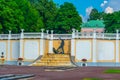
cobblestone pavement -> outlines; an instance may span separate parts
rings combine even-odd
[[[120,66],[119,68],[117,67],[83,67],[75,68],[67,70],[46,70],[45,71],[46,67],[41,67],[25,66],[13,66],[3,65],[5,66],[0,66],[0,75],[9,74],[34,74],[35,76],[33,80],[83,80],[83,78],[101,78],[103,80],[120,80],[120,74],[105,74],[104,71],[108,69],[120,69]]]

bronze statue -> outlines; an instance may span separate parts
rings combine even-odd
[[[61,42],[60,47],[59,45],[58,49],[53,48],[53,52],[56,54],[64,54],[64,40],[60,38]]]

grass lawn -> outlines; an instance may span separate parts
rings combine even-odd
[[[116,74],[120,74],[120,69],[107,69],[109,70],[105,70],[105,73],[109,73]]]
[[[104,79],[94,78],[85,78],[82,80],[102,80]]]

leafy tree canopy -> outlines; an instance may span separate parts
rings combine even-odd
[[[80,26],[82,22],[82,20],[77,11],[76,10],[76,9],[72,3],[65,2],[63,5],[61,5],[58,11],[58,13],[56,17],[55,25],[54,30],[56,30],[56,32],[61,33],[71,33],[72,28],[74,28],[78,30],[80,30]]]
[[[120,27],[120,16],[119,18],[120,14],[120,11],[116,12],[115,12],[111,14],[104,14],[104,17],[105,29],[106,32],[115,33],[118,28],[119,31]]]
[[[54,0],[0,0],[0,33],[8,33],[8,30],[12,30],[12,33],[19,33],[21,29],[23,29],[27,32],[40,32],[40,29],[43,28],[47,30],[53,30],[57,33],[70,33],[73,27],[74,28],[80,30],[80,25],[82,22],[81,18],[76,10],[76,9],[72,3],[67,3],[67,2],[62,5],[58,7],[53,1]]]
[[[105,28],[105,32],[114,33],[115,33],[118,28],[119,31],[120,27],[120,16],[119,18],[120,14],[120,11],[119,11],[112,13],[107,14],[107,13],[102,12],[98,12],[98,10],[96,9],[92,9],[92,11],[91,12],[88,20],[92,20],[103,19],[104,20]]]
[[[51,0],[37,0],[37,4],[35,0],[31,1],[34,2],[35,2],[34,5],[37,10],[38,10],[39,14],[42,18],[44,25],[44,29],[53,29],[54,25],[55,17],[57,13],[57,8],[55,3]]]
[[[89,16],[89,19],[87,20],[96,20],[101,18],[101,14],[100,11],[99,13],[97,9],[93,8]]]
[[[44,26],[43,25],[42,19],[41,19],[37,10],[33,8],[28,0],[0,0],[0,32],[3,33],[8,33],[8,30],[12,30],[13,33],[17,33],[20,32],[20,29],[24,28],[26,32],[27,31],[40,31],[39,29]]]

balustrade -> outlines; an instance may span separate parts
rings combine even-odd
[[[41,37],[41,33],[24,33],[24,38],[40,38]]]
[[[95,37],[96,38],[101,39],[99,38],[104,39],[116,39],[117,35],[116,33],[94,33],[96,34],[92,33],[85,33],[77,32],[77,34],[76,32],[74,36],[76,36],[73,38],[93,38],[94,35]],[[20,36],[22,35],[19,34],[0,34],[0,39],[8,39],[9,37],[9,35],[10,35],[10,39],[20,39]],[[40,32],[35,32],[37,33],[23,33],[23,37],[26,38],[41,38],[41,36],[42,36]],[[53,38],[54,39],[61,39],[59,38],[64,39],[72,39],[72,34],[53,34]],[[42,34],[44,35],[43,38],[47,39],[51,39],[51,36],[52,34],[44,33]],[[118,39],[120,39],[120,34],[118,34]]]
[[[11,34],[11,39],[20,39],[20,34]]]
[[[0,39],[8,39],[8,34],[0,34]]]
[[[72,34],[53,34],[53,39],[61,39],[59,38],[64,39],[71,39],[72,38]]]

